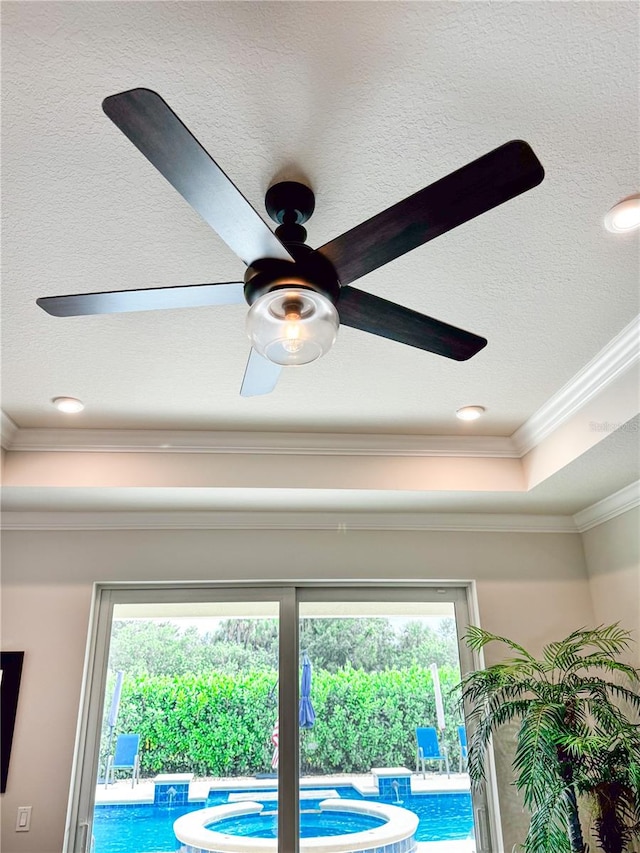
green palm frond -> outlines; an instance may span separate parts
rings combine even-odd
[[[632,632],[628,630],[621,628],[619,622],[607,626],[601,625],[593,629],[583,630],[583,641],[585,646],[593,646],[611,655],[618,655],[629,651],[633,642]]]
[[[580,639],[583,629],[580,630],[573,633],[563,640],[550,643],[543,648],[543,659],[545,663],[545,670],[551,671],[557,668],[562,670],[564,662],[568,660],[573,661],[579,659],[578,651],[583,648],[583,644]]]
[[[498,729],[512,721],[527,714],[530,708],[530,703],[522,700],[514,700],[506,702],[502,701],[492,703],[492,708],[480,718],[478,718],[475,727],[471,721],[472,733],[469,741],[468,756],[468,770],[474,788],[478,788],[486,778],[484,770],[486,751],[492,736]]]
[[[585,671],[593,669],[601,669],[621,673],[627,676],[631,682],[636,682],[640,683],[640,671],[634,667],[619,661],[614,660],[602,652],[595,652],[591,654],[576,657],[575,661],[569,662],[562,668],[566,674],[581,670]]]
[[[558,773],[558,744],[563,731],[563,722],[564,712],[561,706],[539,705],[531,708],[529,713],[521,722],[513,765],[516,775],[516,786],[523,794],[525,805],[529,808],[534,808],[546,799],[550,778],[554,778]]]
[[[513,660],[526,661],[537,668],[539,671],[543,671],[540,662],[533,656],[521,645],[509,639],[486,631],[476,626],[470,626],[463,637],[469,648],[475,651],[479,651],[490,642],[499,642],[504,644],[515,651],[520,652],[520,657]]]
[[[524,847],[526,853],[572,853],[567,833],[568,810],[563,788],[557,785],[548,787],[545,799],[533,813]]]
[[[533,679],[521,677],[507,677],[502,673],[496,673],[492,670],[479,671],[476,678],[467,677],[460,685],[460,701],[463,705],[466,703],[473,706],[483,705],[490,700],[536,698],[541,698],[540,694],[545,692],[540,689],[540,685]]]
[[[623,698],[635,707],[640,710],[640,694],[638,690],[640,683],[636,686],[635,682],[631,681],[632,689],[618,682],[599,676],[569,672],[561,682],[561,689],[566,691],[581,692],[595,691],[603,695],[610,694],[618,699]]]
[[[611,746],[611,738],[601,734],[595,734],[588,730],[578,733],[566,732],[558,737],[558,746],[571,758],[577,760],[584,760],[590,756],[596,756]]]
[[[629,768],[628,772],[631,785],[637,793],[640,802],[640,761],[632,760],[629,764]]]
[[[639,726],[629,720],[621,709],[613,703],[600,697],[587,697],[584,701],[595,723],[604,731],[621,737],[625,737],[631,741],[638,738],[638,734],[640,730]]]

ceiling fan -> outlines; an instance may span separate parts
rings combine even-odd
[[[138,88],[107,97],[102,104],[106,114],[126,136],[247,265],[244,281],[92,293],[39,298],[36,303],[53,316],[71,316],[248,303],[247,329],[252,345],[241,388],[241,396],[252,396],[272,392],[283,366],[307,363],[324,354],[333,344],[340,323],[459,361],[469,359],[487,344],[486,339],[350,286],[352,282],[401,255],[536,186],[544,179],[544,170],[528,143],[514,139],[401,201],[315,250],[305,244],[305,223],[314,211],[314,195],[306,185],[291,181],[274,184],[265,195],[266,210],[278,226],[274,233],[161,97],[150,89]]]

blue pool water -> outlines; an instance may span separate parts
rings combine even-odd
[[[97,805],[94,812],[93,835],[95,840],[94,853],[174,853],[180,848],[173,831],[173,822],[185,813],[228,802],[229,791],[214,791],[206,801],[191,803],[187,806],[170,808],[147,805]],[[420,820],[416,836],[417,841],[457,840],[467,838],[473,828],[471,800],[469,793],[455,793],[437,794],[418,794],[404,798],[401,805],[417,814]],[[341,797],[376,802],[381,800],[376,797],[364,797],[351,786],[341,786],[330,790],[336,790]],[[319,801],[302,800],[301,824],[311,825],[312,817],[308,810],[316,808]],[[260,803],[264,790],[252,792],[253,798]],[[266,803],[266,809],[273,810],[274,802]],[[331,834],[323,828],[320,834],[325,835]],[[303,837],[309,837],[315,833],[311,832]],[[343,829],[336,834],[348,831]],[[364,816],[357,816],[358,821]]]
[[[473,829],[473,814],[470,794],[466,792],[459,793],[436,793],[418,794],[404,798],[398,805],[416,813],[420,819],[415,838],[419,841],[432,841],[459,840],[468,838]],[[377,797],[363,797],[351,786],[334,788],[340,796],[377,802],[382,800]],[[387,799],[383,801],[395,804]]]
[[[94,839],[93,853],[175,853],[179,848],[179,844],[173,832],[173,822],[182,815],[205,807],[205,802],[196,802],[187,807],[171,808],[162,808],[151,805],[122,806],[114,805],[96,805],[94,812],[94,818],[92,831]]]
[[[304,810],[300,816],[300,838],[341,835],[373,829],[384,824],[386,820],[367,815],[341,812],[319,813]],[[235,817],[216,822],[209,827],[217,831],[249,838],[277,838],[277,812],[270,812],[265,814]]]

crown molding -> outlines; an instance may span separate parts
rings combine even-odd
[[[15,423],[4,411],[0,410],[0,424],[1,444],[4,449],[10,449],[12,446],[19,432],[19,428]]]
[[[582,533],[640,505],[640,479],[573,515],[548,515],[481,513],[361,513],[196,511],[192,512],[67,512],[9,511],[2,514],[2,529],[7,530],[307,530],[333,530],[342,535],[351,530],[487,532]]]
[[[12,451],[117,452],[250,454],[351,456],[458,457],[518,458],[510,438],[497,436],[442,436],[311,433],[220,431],[113,430],[17,428],[15,424],[8,449]]]
[[[640,315],[638,315],[562,388],[545,402],[511,437],[518,456],[522,457],[539,444],[564,422],[577,412],[590,400],[605,389],[613,380],[640,360]]]
[[[628,369],[640,361],[640,314],[562,388],[548,400],[511,436],[436,436],[389,434],[306,433],[233,431],[19,428],[6,413],[2,412],[2,446],[8,451],[25,451],[191,453],[356,456],[522,458]]]
[[[640,505],[640,480],[632,483],[609,496],[578,512],[573,517],[577,530],[581,533],[618,516]]]
[[[2,513],[2,528],[6,530],[41,530],[45,531],[66,530],[268,530],[333,531],[340,535],[351,531],[415,531],[576,533],[576,527],[572,516],[474,513],[365,513],[271,512],[10,512]]]
[[[416,457],[427,456],[505,458],[522,458],[595,396],[603,391],[613,380],[640,360],[640,314],[562,388],[548,400],[510,437],[496,436],[465,436],[381,435],[365,434],[222,431],[20,428],[3,411],[2,416],[2,444],[8,451],[146,452],[301,455],[395,456]]]
[[[38,530],[45,531],[68,530],[331,530],[344,535],[350,530],[371,531],[423,531],[549,533],[582,533],[640,505],[640,479],[620,490],[572,515],[547,515],[492,513],[401,513],[263,512],[203,511],[181,512],[162,511],[144,512],[7,511],[1,514],[1,527],[5,530]]]

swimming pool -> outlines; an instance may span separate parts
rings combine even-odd
[[[174,853],[180,848],[172,828],[175,820],[185,814],[208,807],[228,803],[230,794],[238,792],[230,790],[212,791],[207,800],[172,808],[154,806],[150,804],[96,805],[92,832],[95,840],[94,853]],[[458,840],[468,838],[473,829],[472,807],[469,792],[455,793],[435,793],[415,794],[404,799],[401,805],[418,815],[419,823],[415,837],[417,841]],[[382,802],[379,797],[363,797],[353,786],[340,786],[333,789],[343,798],[376,802]],[[273,810],[273,790],[255,790],[247,791],[256,802],[269,802]],[[303,811],[316,808],[318,804],[315,800],[302,800]]]
[[[419,822],[415,840],[426,841],[461,840],[468,838],[473,829],[473,814],[470,794],[466,792],[448,792],[446,793],[428,793],[414,794],[404,798],[398,804],[418,815]],[[395,804],[393,800],[361,795],[352,785],[334,787],[325,789],[334,791],[342,798]],[[269,803],[276,789],[248,789],[245,795],[258,802]],[[229,802],[230,791],[211,791],[207,803],[208,807]],[[305,799],[302,804],[303,809],[318,808],[319,800]],[[322,791],[324,786],[314,786],[314,790]]]

